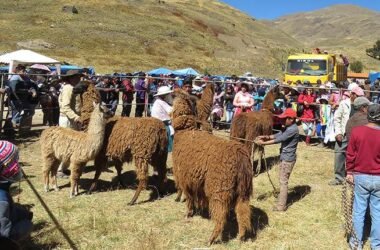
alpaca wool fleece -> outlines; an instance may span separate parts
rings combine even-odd
[[[120,180],[123,162],[128,162],[135,161],[137,178],[139,181],[139,185],[133,198],[130,204],[133,204],[137,199],[140,192],[147,187],[148,175],[148,164],[152,165],[154,169],[158,173],[159,187],[160,191],[163,191],[166,178],[166,173],[167,149],[168,139],[166,129],[164,123],[158,119],[154,118],[134,118],[115,116],[107,121],[103,146],[100,152],[95,159],[95,167],[96,171],[94,179],[89,192],[95,189],[102,170],[104,169],[109,158],[113,160]],[[99,92],[94,88],[88,88],[89,91],[94,93],[83,94],[83,105],[89,105],[88,103],[96,102],[95,98],[99,97],[94,92]],[[86,116],[85,111],[80,114]]]
[[[71,195],[75,194],[73,188],[77,188],[77,182],[81,174],[82,169],[88,161],[95,159],[96,156],[103,146],[104,136],[106,121],[102,110],[99,103],[91,114],[91,119],[87,132],[80,132],[69,128],[57,127],[50,127],[42,132],[40,139],[42,156],[43,162],[44,162],[43,169],[44,174],[46,191],[48,191],[49,177],[49,172],[55,182],[55,188],[58,189],[55,178],[58,168],[60,162],[70,166],[71,170],[71,178],[72,188]]]
[[[232,121],[231,130],[230,135],[232,140],[240,141],[245,144],[247,148],[249,153],[254,152],[251,156],[253,161],[253,155],[257,148],[258,147],[253,148],[253,152],[252,149],[253,142],[257,136],[266,135],[272,134],[273,124],[273,116],[272,111],[274,107],[274,101],[280,97],[280,93],[279,86],[275,86],[267,94],[263,101],[262,110],[246,113],[242,113],[235,117]],[[240,139],[246,139],[244,140],[238,140]]]
[[[198,100],[196,105],[197,113],[197,119],[200,123],[200,129],[203,130],[212,132],[212,128],[208,120],[211,114],[213,104],[213,100],[215,91],[214,83],[213,82],[209,82],[204,89],[200,100]]]
[[[239,227],[239,238],[243,238],[248,233],[252,231],[251,222],[251,212],[249,204],[250,197],[252,194],[252,183],[253,173],[249,158],[249,154],[245,146],[238,142],[225,140],[215,136],[206,131],[202,131],[196,130],[194,114],[191,113],[191,108],[185,104],[188,103],[188,95],[176,95],[173,105],[172,121],[176,132],[174,136],[173,155],[173,173],[180,198],[181,192],[185,193],[187,205],[187,216],[192,216],[196,208],[208,208],[210,214],[212,219],[215,223],[215,228],[208,242],[212,244],[221,233],[225,225],[229,211],[234,208],[236,213]]]

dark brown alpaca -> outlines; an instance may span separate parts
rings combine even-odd
[[[198,120],[200,124],[199,128],[202,130],[208,131],[212,132],[212,128],[208,120],[212,111],[213,101],[215,90],[214,83],[212,82],[208,82],[202,94],[201,99],[197,100],[196,106],[197,112],[197,120]]]
[[[155,118],[132,118],[116,116],[107,121],[105,131],[103,147],[99,154],[95,157],[95,167],[96,171],[94,179],[89,191],[90,194],[95,188],[102,170],[106,167],[108,159],[112,159],[115,165],[119,179],[122,171],[122,166],[124,162],[128,162],[135,161],[137,179],[139,180],[139,184],[134,196],[128,205],[133,205],[136,201],[141,191],[147,188],[148,176],[148,164],[152,165],[154,169],[158,174],[159,188],[162,192],[166,181],[167,146],[168,140],[165,126],[162,121]],[[83,106],[81,116],[84,124],[88,123],[88,114],[91,110],[89,103],[99,101],[100,97],[99,93],[91,83],[86,92],[82,95],[83,101]]]
[[[221,233],[226,223],[229,211],[234,209],[237,217],[239,232],[239,238],[243,239],[246,235],[252,231],[251,220],[250,197],[252,194],[252,183],[253,173],[249,158],[249,154],[245,146],[240,143],[223,139],[204,131],[197,130],[197,119],[192,112],[189,96],[178,90],[175,94],[172,117],[173,126],[176,132],[174,137],[173,154],[173,172],[177,188],[185,194],[188,210],[186,216],[189,217],[193,216],[196,208],[201,209],[208,209],[215,226],[209,241],[209,245],[213,243]]]
[[[258,148],[254,146],[253,142],[257,136],[263,135],[267,135],[272,134],[273,124],[273,115],[272,111],[274,107],[274,101],[281,97],[280,90],[279,86],[275,86],[269,91],[263,101],[262,108],[261,110],[247,113],[242,113],[237,116],[233,118],[230,135],[232,140],[237,140],[245,144],[250,154],[253,163],[254,158],[254,154]],[[263,154],[263,149],[264,148],[260,147],[260,153]]]

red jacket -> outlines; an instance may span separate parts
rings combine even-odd
[[[376,128],[365,125],[366,126],[362,126],[354,127],[352,130],[346,154],[346,167],[347,173],[359,173],[376,175],[380,175],[380,127]]]
[[[301,117],[301,120],[304,121],[313,121],[314,117],[314,107],[310,105],[304,105],[305,100],[308,103],[314,103],[316,98],[315,97],[314,95],[300,94],[298,98],[298,103],[303,105],[304,107],[303,113]]]

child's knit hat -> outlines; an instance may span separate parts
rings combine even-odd
[[[22,176],[21,172],[21,168],[18,161],[19,159],[19,152],[17,146],[7,141],[1,140],[0,141],[0,181],[3,180],[12,181],[16,181],[20,180]]]

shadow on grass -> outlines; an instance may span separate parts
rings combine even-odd
[[[287,202],[288,206],[289,207],[295,203],[296,202],[302,199],[311,192],[311,187],[308,185],[299,185],[301,186],[296,186],[288,190],[288,198]],[[278,198],[279,190],[277,189],[275,193],[273,190],[272,190],[258,196],[257,200],[260,201],[264,201],[273,196],[276,198]]]
[[[256,207],[250,206],[251,210],[251,226],[252,224],[253,231],[251,235],[246,235],[246,239],[250,239],[255,240],[259,232],[263,230],[265,227],[269,225],[269,220],[268,216],[265,211],[261,209]],[[236,215],[234,212],[230,212],[230,214],[223,232],[222,235],[222,241],[224,242],[228,241],[237,237],[238,233],[238,224],[236,219]]]
[[[279,163],[280,159],[280,156],[278,155],[276,156],[267,157],[266,160],[267,166],[265,166],[265,161],[263,158],[262,163],[262,164],[260,172],[258,174],[261,174],[268,170],[268,171],[272,169],[275,165]],[[254,161],[253,165],[254,173],[257,174],[258,161],[258,159]],[[257,156],[256,156],[255,159],[259,157]]]
[[[122,185],[120,185],[118,178],[115,170],[115,175],[111,181],[107,181],[99,179],[97,183],[97,188],[93,192],[107,192],[122,189],[128,189],[137,190],[138,182],[135,171],[131,170],[125,172],[121,174],[121,179]],[[171,195],[177,191],[175,186],[175,182],[171,179],[167,179],[165,186],[165,191],[161,195],[158,191],[158,187],[159,185],[157,176],[153,175],[148,177],[148,190],[152,191],[148,200],[136,203],[138,204],[141,203],[150,202],[165,196]],[[93,182],[93,179],[81,178],[79,182],[80,187],[85,190],[89,190]],[[59,187],[61,188],[70,188],[70,181],[67,179],[67,183]],[[82,194],[88,192],[85,191],[80,193]],[[90,168],[93,166],[89,166]]]
[[[289,189],[288,193],[288,197],[287,204],[288,202],[288,207],[292,206],[294,203],[299,201],[302,199],[311,192],[311,187],[308,185],[303,185],[299,186],[296,186],[292,188]]]

